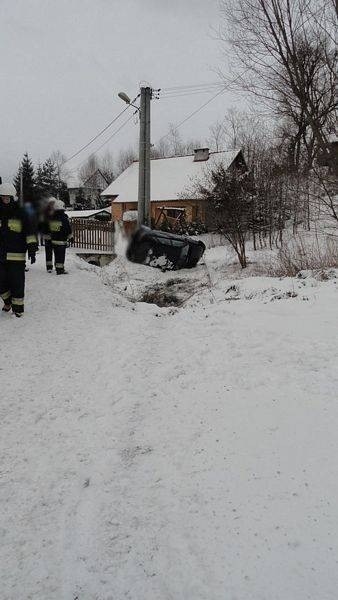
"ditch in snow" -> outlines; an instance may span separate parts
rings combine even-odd
[[[138,299],[138,301],[150,304],[154,304],[160,307],[181,307],[196,291],[198,282],[176,278],[167,281],[167,282],[150,286],[144,291]]]

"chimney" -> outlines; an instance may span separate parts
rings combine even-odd
[[[199,148],[194,150],[194,162],[208,161],[210,154],[209,148]]]

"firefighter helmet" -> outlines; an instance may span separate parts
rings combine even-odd
[[[12,197],[15,199],[17,198],[17,194],[16,189],[14,185],[9,183],[1,183],[0,186],[0,196],[5,196]]]
[[[63,201],[59,199],[54,199],[54,208],[56,211],[61,210],[65,210],[65,205]]]
[[[53,197],[55,196],[50,196],[45,198],[45,202],[47,205],[51,204],[55,204],[57,202],[57,198]]]

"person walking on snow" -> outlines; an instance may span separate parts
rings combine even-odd
[[[37,232],[38,230],[38,223],[37,214],[35,209],[30,201],[27,201],[23,203],[23,207],[22,207],[27,217],[31,224],[31,228],[35,231]],[[25,271],[25,272],[29,272],[29,269],[26,264]],[[37,248],[38,246],[38,236],[37,238]]]
[[[32,222],[28,217],[24,210],[18,205],[17,200],[15,187],[11,184],[2,183],[0,186],[0,295],[4,302],[3,311],[8,312],[12,311],[18,317],[22,316],[24,308],[25,270],[26,253],[28,250],[28,256],[32,265],[35,261],[35,255],[38,248],[37,243],[37,236]]]
[[[73,239],[72,229],[71,228],[68,217],[65,213],[65,203],[59,199],[51,197],[49,200],[50,202],[54,201],[52,214],[48,220],[48,231],[51,237],[52,248],[54,253],[56,274],[58,275],[67,274],[64,267],[66,251],[67,246]]]
[[[47,199],[44,211],[43,212],[43,217],[40,228],[41,233],[45,249],[45,253],[46,265],[47,272],[53,272],[53,250],[50,230],[49,227],[49,222],[52,217],[54,210],[54,203],[56,200],[53,196]]]

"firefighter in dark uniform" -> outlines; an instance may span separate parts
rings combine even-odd
[[[38,248],[36,231],[34,229],[34,225],[25,212],[17,203],[16,192],[15,187],[11,184],[0,184],[0,295],[4,302],[3,311],[8,312],[12,311],[18,317],[22,316],[24,309],[25,269],[26,251],[33,265],[35,261],[35,254]]]
[[[55,259],[55,266],[56,274],[59,275],[66,274],[67,272],[64,267],[65,261],[66,249],[73,238],[72,230],[69,221],[68,217],[65,213],[65,204],[59,199],[55,199],[53,206],[53,212],[48,221],[48,229],[51,236],[51,241]]]
[[[50,197],[46,200],[46,204],[42,214],[42,219],[40,229],[42,236],[45,249],[45,254],[46,266],[47,272],[53,272],[53,250],[50,230],[49,227],[49,222],[52,217],[54,210],[54,204],[57,198]]]

